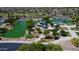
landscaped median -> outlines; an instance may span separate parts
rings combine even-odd
[[[51,43],[47,44],[46,45],[39,42],[35,42],[37,43],[27,44],[23,44],[16,50],[23,51],[63,51],[62,47],[60,45]]]

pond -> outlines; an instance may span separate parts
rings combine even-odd
[[[10,30],[3,34],[3,37],[12,38],[16,38],[24,36],[25,32],[25,31],[27,28],[26,21],[24,20],[20,21],[18,21],[15,23],[15,27],[11,30]]]
[[[70,24],[71,22],[68,18],[60,17],[56,17],[52,19],[52,22],[56,24],[64,24],[62,23]]]

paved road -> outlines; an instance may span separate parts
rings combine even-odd
[[[0,51],[14,51],[21,45],[23,44],[21,43],[0,43]]]
[[[71,43],[70,40],[66,40],[66,41],[61,42],[58,44],[62,46],[61,47],[65,50],[63,51],[79,51],[79,48],[74,47]]]

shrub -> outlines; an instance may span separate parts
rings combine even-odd
[[[32,34],[28,34],[24,37],[29,38],[31,38],[29,39],[33,38],[33,35]]]
[[[43,21],[47,22],[45,23],[50,23],[50,20],[48,16],[47,16],[43,18]]]
[[[28,28],[32,28],[35,24],[34,25],[34,20],[30,19],[26,21],[27,26]]]
[[[73,38],[71,41],[73,46],[74,45],[76,47],[78,47],[79,45],[79,39],[77,38]]]
[[[39,42],[36,43],[28,44],[24,44],[18,48],[18,50],[23,51],[62,51],[64,49],[60,48],[62,47],[56,44],[49,44],[45,45]]]
[[[51,31],[47,29],[45,30],[44,30],[43,34],[47,36],[50,32]]]
[[[23,51],[28,51],[29,45],[27,44],[28,45],[24,44],[21,44],[23,45],[19,47],[18,50]]]
[[[69,34],[70,33],[63,30],[60,31],[60,32],[62,36],[68,36]]]
[[[50,24],[53,28],[54,24],[53,21],[52,23],[51,21]]]
[[[0,33],[4,33],[8,31],[8,29],[6,28],[0,28]]]
[[[47,45],[46,46],[46,51],[62,51],[63,50],[60,45],[56,44],[49,44]]]
[[[47,35],[49,36],[44,37],[47,39],[52,39],[54,37]]]
[[[36,28],[36,29],[38,32],[38,33],[42,34],[42,30],[40,28]]]

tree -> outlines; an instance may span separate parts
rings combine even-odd
[[[50,24],[53,28],[54,24],[51,20]]]
[[[39,42],[34,43],[36,42],[29,44],[24,44],[20,46],[17,50],[24,51],[62,51],[63,50],[61,46],[57,44],[52,44],[52,43],[45,45]]]
[[[60,31],[60,32],[62,36],[67,36],[68,34],[69,33],[63,30]]]
[[[19,20],[11,17],[10,16],[7,20],[7,22],[11,25],[15,25],[13,24],[17,21],[15,20]]]
[[[46,51],[63,51],[63,50],[60,45],[56,44],[52,44],[48,43],[50,44],[46,45]]]
[[[9,30],[6,28],[0,28],[0,36],[1,36]]]
[[[40,28],[36,28],[36,29],[38,32],[38,33],[42,34],[42,30]]]
[[[59,39],[59,33],[56,32],[59,31],[54,29],[52,32],[52,34],[55,39]]]
[[[25,37],[27,38],[31,38],[29,39],[33,38],[33,35],[31,34],[26,34]]]
[[[77,16],[75,17],[76,29],[79,29],[79,16]]]
[[[1,41],[3,39],[1,38],[0,38]]]
[[[35,43],[32,43],[30,47],[31,51],[45,51],[45,45],[39,42]]]
[[[50,32],[50,30],[46,29],[47,30],[44,30],[43,34],[44,34],[46,38],[49,34]]]
[[[26,23],[28,27],[28,28],[32,28],[34,26],[34,22],[31,18],[30,20],[27,20]]]
[[[60,29],[60,25],[59,24],[55,26],[55,30],[59,31],[58,30]]]
[[[79,16],[76,16],[75,19],[76,24],[79,23]]]
[[[44,45],[41,43],[37,42],[37,43],[28,44],[24,44],[18,48],[18,50],[23,51],[45,51],[45,45]]]
[[[29,44],[23,44],[16,50],[25,51],[29,51]]]
[[[49,17],[44,17],[43,20],[44,21],[47,23],[50,23]]]

